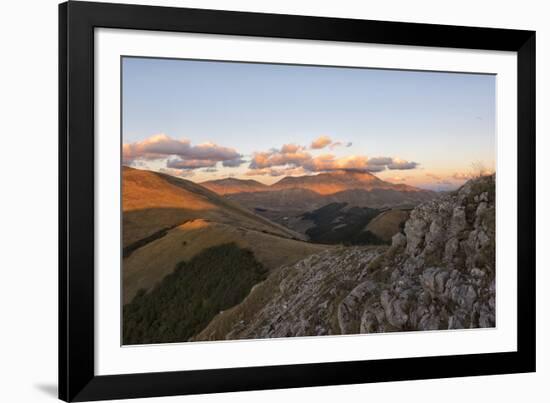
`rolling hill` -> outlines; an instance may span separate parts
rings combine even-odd
[[[326,246],[311,244],[302,241],[303,235],[268,220],[238,205],[195,183],[160,173],[123,167],[123,300],[125,304],[131,301],[140,289],[148,291],[168,274],[172,273],[177,265],[192,258],[204,250],[219,245],[230,243],[252,251],[256,259],[269,270],[301,259],[326,248]]]

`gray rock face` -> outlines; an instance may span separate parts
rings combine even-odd
[[[224,338],[228,339],[322,335],[425,330],[495,327],[495,177],[489,176],[469,181],[457,191],[420,205],[412,211],[402,233],[393,237],[391,247],[348,247],[311,256],[293,265],[281,268],[276,277],[257,287],[241,305],[239,321],[226,319],[225,326],[231,330],[220,335],[219,324],[215,319],[195,340]],[[269,287],[269,298],[259,298]]]
[[[402,241],[392,244],[397,248],[404,248],[404,252],[394,251],[385,261],[393,270],[390,282],[379,286],[381,304],[384,308],[384,317],[377,317],[377,324],[371,319],[376,307],[365,306],[363,316],[368,323],[362,330],[366,332],[386,331],[389,325],[397,330],[424,330],[490,327],[495,326],[495,230],[494,175],[470,181],[457,192],[423,204],[414,209],[405,226],[406,243]],[[399,284],[407,284],[406,288]]]

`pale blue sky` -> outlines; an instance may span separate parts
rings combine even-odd
[[[411,174],[419,181],[418,176],[429,172],[439,176],[450,175],[454,172],[469,170],[473,161],[481,161],[489,168],[494,168],[495,128],[495,76],[488,75],[282,65],[138,58],[123,58],[123,143],[131,143],[143,140],[157,133],[164,133],[173,138],[187,138],[193,145],[208,142],[235,149],[247,158],[254,152],[278,148],[287,143],[306,145],[321,135],[330,136],[333,140],[353,144],[350,148],[340,147],[333,152],[338,156],[350,155],[389,156],[420,163],[419,168],[408,171],[387,171],[380,175]]]

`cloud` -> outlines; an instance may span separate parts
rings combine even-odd
[[[369,171],[372,168],[377,171],[385,168],[376,166],[371,168],[368,163],[368,158],[364,156],[350,156],[338,158],[330,154],[326,154],[311,159],[309,162],[304,165],[304,168],[313,172],[327,171],[342,170],[365,170]]]
[[[253,169],[246,172],[245,175],[250,176],[274,176],[303,175],[309,173],[301,167],[285,167],[283,168],[271,168]]]
[[[222,162],[227,161],[233,161],[233,163],[242,157],[235,149],[221,146],[213,143],[206,143],[193,146],[189,139],[174,139],[164,134],[156,134],[144,140],[123,145],[123,160],[125,164],[133,163],[138,160],[155,160],[168,158],[172,156],[177,156],[186,161],[194,161],[198,160]]]
[[[253,153],[251,161],[249,165],[249,175],[265,175],[278,176],[284,174],[289,174],[289,170],[299,168],[305,172],[311,173],[316,172],[343,170],[361,170],[371,172],[380,172],[387,169],[398,170],[414,169],[419,165],[415,162],[410,162],[398,158],[386,157],[377,157],[371,158],[361,155],[352,155],[337,158],[335,155],[328,153],[315,156],[305,150],[305,147],[293,144],[285,144],[279,149],[272,149],[268,151]]]
[[[374,166],[386,166],[392,164],[393,164],[394,160],[393,158],[387,157],[373,157],[368,160],[369,165]]]
[[[337,156],[329,152],[318,155],[318,150],[331,150],[337,147],[350,147],[352,143],[333,142],[329,136],[320,136],[311,143],[310,147],[292,143],[285,144],[280,147],[253,153],[248,164],[249,171],[245,175],[266,175],[273,176],[307,174],[340,170],[358,170],[370,172],[380,172],[386,170],[410,170],[418,167],[418,163],[393,157],[379,156],[370,158],[365,155]],[[213,172],[220,167],[229,168],[239,167],[247,162],[237,150],[212,143],[206,143],[194,145],[187,139],[174,139],[164,134],[158,134],[141,141],[123,145],[123,163],[127,165],[147,165],[149,161],[157,160],[166,163],[160,170],[176,176],[189,176],[189,172],[200,169],[204,172]]]
[[[348,148],[352,146],[352,142],[348,142],[344,144],[344,143],[340,141],[336,141],[329,145],[330,150],[333,150],[338,147],[344,147]]]
[[[279,150],[273,150],[266,152],[257,152],[252,155],[252,159],[249,167],[252,169],[259,169],[277,166],[292,165],[299,166],[312,158],[310,154],[300,149],[295,149],[289,145],[285,145]]]
[[[293,144],[284,144],[281,148],[281,153],[287,154],[290,153],[296,153],[300,151],[304,150],[304,147],[299,145]]]
[[[368,158],[367,156],[355,155],[337,158],[333,155],[329,154],[314,157],[302,166],[306,169],[313,172],[341,170],[361,170],[371,172],[380,172],[389,169],[408,169],[412,166],[416,167],[418,163],[404,161],[390,158],[391,157],[382,157]]]
[[[415,162],[402,160],[398,158],[394,159],[393,158],[392,163],[391,163],[387,165],[388,169],[393,170],[403,170],[416,169],[419,164]]]
[[[320,136],[311,143],[310,148],[313,149],[321,149],[331,144],[332,142],[331,138],[328,136],[324,135]]]
[[[224,160],[221,164],[225,167],[237,167],[246,162],[245,160],[239,157],[234,159],[228,160]]]
[[[189,140],[175,140],[163,134],[157,134],[138,142],[123,144],[123,158],[125,162],[132,162],[136,160],[147,160],[160,159],[170,155],[183,155],[189,152],[190,146]]]

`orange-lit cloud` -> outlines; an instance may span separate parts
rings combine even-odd
[[[330,152],[320,153],[322,149],[328,151],[336,147],[350,147],[352,143],[333,142],[329,136],[320,136],[308,146],[290,143],[265,151],[254,152],[248,159],[248,171],[245,175],[263,175],[267,176],[300,175],[339,170],[361,170],[371,172],[381,172],[387,170],[409,170],[417,167],[418,163],[392,157],[357,155],[338,156]],[[247,162],[242,155],[236,149],[211,143],[192,145],[189,139],[174,139],[164,134],[158,134],[141,141],[123,145],[123,163],[127,165],[140,166],[149,165],[150,161],[156,161],[153,165],[161,164],[161,171],[178,176],[189,176],[191,171],[208,172],[214,172],[218,169],[227,168],[236,168]]]
[[[312,158],[312,155],[297,146],[286,144],[279,150],[273,150],[266,152],[258,152],[254,153],[249,167],[252,169],[259,169],[271,167],[289,165],[300,166]]]
[[[323,135],[313,141],[310,146],[311,149],[321,149],[331,144],[332,140],[329,136]]]
[[[299,145],[293,144],[284,144],[281,148],[281,153],[296,153],[300,151],[304,150],[304,147]]]
[[[305,172],[316,172],[340,170],[362,170],[372,172],[380,172],[387,169],[392,170],[407,170],[416,168],[418,163],[390,157],[376,157],[370,158],[363,155],[353,155],[338,157],[329,153],[318,155],[314,155],[307,151],[305,147],[294,144],[285,144],[279,149],[272,149],[268,151],[257,152],[253,153],[251,161],[249,165],[249,175],[278,175],[282,172],[288,172],[289,169],[294,169],[299,168]],[[309,149],[318,149],[332,143],[328,137],[322,138],[323,136],[314,141]]]
[[[242,157],[235,149],[221,146],[213,143],[206,143],[193,146],[189,139],[174,139],[164,134],[157,134],[144,140],[123,145],[123,162],[126,164],[133,164],[139,161],[164,159],[175,156],[180,157],[177,163],[183,166],[187,163],[189,170],[194,167],[207,166],[212,166],[211,162],[221,162],[226,166],[237,166],[244,162],[241,158]],[[196,161],[210,161],[208,162],[198,162]]]

